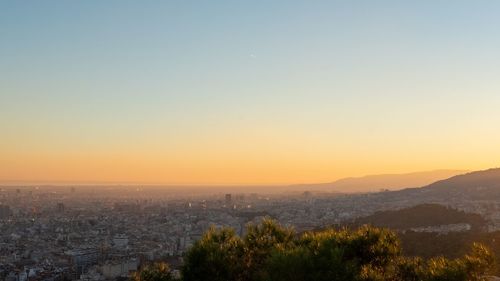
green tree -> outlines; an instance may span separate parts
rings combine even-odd
[[[174,280],[170,269],[167,263],[155,263],[154,264],[148,265],[144,267],[139,271],[134,273],[131,279],[133,281],[169,281]]]
[[[244,273],[243,258],[244,245],[240,237],[236,236],[234,230],[228,228],[216,229],[212,227],[206,232],[200,240],[196,242],[187,254],[185,258],[185,262],[182,269],[182,273],[184,281],[224,281],[233,280],[235,281],[242,280],[242,274]]]
[[[400,254],[400,249],[398,245],[396,236],[390,231],[368,227],[364,227],[354,231],[343,230],[339,231],[331,230],[315,233],[307,233],[296,239],[296,248],[275,251],[267,263],[267,270],[270,276],[269,280],[315,280],[320,281],[325,280],[358,280],[363,279],[363,272],[369,269],[370,273],[377,272],[385,273],[392,263]]]
[[[292,228],[282,227],[273,220],[266,218],[258,225],[252,224],[248,225],[246,234],[243,238],[244,246],[244,271],[243,280],[256,281],[261,280],[266,277],[267,274],[264,267],[272,252],[279,249],[282,250],[288,249],[294,246],[294,241],[296,234]]]
[[[427,279],[425,280],[436,281],[440,280],[445,281],[478,281],[485,280],[485,276],[493,266],[494,262],[494,258],[490,250],[479,244],[474,244],[471,253],[466,255],[462,258],[451,260],[446,259],[442,257],[434,258],[428,261],[427,271],[426,269]]]
[[[471,252],[461,258],[452,260],[441,257],[426,260],[419,258],[411,258],[403,256],[399,241],[395,233],[389,230],[364,226],[356,230],[328,230],[297,235],[291,228],[283,227],[271,220],[266,219],[260,225],[248,225],[246,234],[241,238],[236,235],[233,230],[225,228],[219,230],[212,228],[188,251],[182,271],[185,281],[338,281],[479,281],[484,279],[494,263],[493,254],[482,245],[475,244]]]

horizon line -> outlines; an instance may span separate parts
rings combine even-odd
[[[217,187],[248,187],[271,186],[281,187],[286,186],[309,185],[324,184],[333,183],[340,180],[349,179],[359,179],[372,176],[384,176],[407,175],[423,173],[428,173],[444,171],[453,171],[467,173],[473,171],[479,171],[481,170],[459,169],[434,169],[432,170],[426,170],[410,172],[396,173],[364,174],[366,175],[341,177],[328,181],[301,183],[172,183],[150,182],[136,182],[132,181],[130,182],[108,181],[82,181],[60,180],[0,180],[0,185],[15,186],[64,186],[68,185],[81,186],[137,186],[141,185],[148,186],[160,186],[171,187],[175,186],[180,187]]]

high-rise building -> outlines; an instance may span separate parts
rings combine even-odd
[[[65,207],[64,203],[58,203],[56,207],[57,211],[59,212],[63,212],[65,211]]]
[[[225,203],[227,206],[231,204],[232,202],[232,195],[230,194],[226,194],[225,197]]]
[[[97,249],[91,248],[86,249],[75,249],[64,252],[67,256],[72,267],[74,274],[73,278],[77,279],[91,266],[97,264],[98,259],[99,257],[99,253]]]
[[[10,217],[12,214],[12,212],[9,206],[5,205],[0,205],[0,219],[4,219]]]

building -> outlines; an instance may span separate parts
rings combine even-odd
[[[98,263],[99,254],[97,249],[90,248],[88,249],[77,249],[64,252],[68,256],[75,278],[79,278],[81,274],[85,273],[88,268]]]
[[[225,197],[225,202],[226,206],[229,206],[232,202],[232,195],[230,194],[226,194]]]
[[[113,237],[113,244],[115,248],[124,249],[128,246],[128,244],[129,240],[127,236],[123,234],[118,234]]]
[[[99,267],[100,271],[105,278],[110,279],[114,279],[120,277],[126,277],[132,272],[138,269],[138,259],[128,259],[130,260],[114,261],[108,261]]]
[[[12,212],[9,206],[5,205],[0,205],[0,219],[5,219],[11,216],[12,214]]]
[[[63,212],[65,211],[65,207],[64,203],[58,203],[56,207],[57,211],[59,212]]]

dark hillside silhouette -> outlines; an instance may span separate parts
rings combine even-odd
[[[485,227],[486,223],[485,219],[481,215],[468,213],[437,204],[423,204],[412,207],[398,210],[383,211],[377,212],[373,215],[357,219],[354,224],[356,225],[369,224],[378,227],[385,227],[396,230],[404,230],[412,228],[464,223],[471,225],[473,230],[480,230]]]

